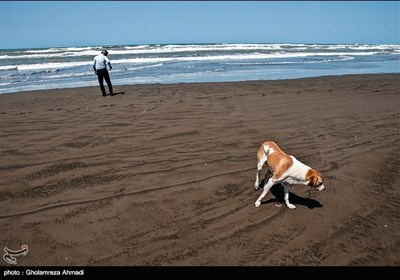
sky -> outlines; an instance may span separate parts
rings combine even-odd
[[[340,44],[400,44],[400,1],[394,1],[120,1],[31,1],[0,1],[0,49],[5,49],[113,45],[214,43],[303,43]]]

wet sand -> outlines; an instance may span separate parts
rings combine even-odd
[[[27,266],[91,265],[96,266],[385,266],[400,266],[400,214],[398,207],[400,192],[400,147],[399,143],[400,117],[400,75],[383,74],[309,78],[293,80],[184,84],[115,86],[116,96],[102,97],[98,87],[36,91],[0,95],[0,126],[1,132],[0,155],[0,246],[16,250],[24,244],[29,245],[29,254],[18,257],[18,265]],[[282,185],[274,186],[257,209],[254,204],[262,190],[254,191],[257,149],[264,140],[273,140],[287,153],[318,170],[324,175],[326,190],[321,193],[306,186],[295,185],[291,188],[290,201],[298,207],[290,211],[283,203]],[[2,259],[1,266],[9,266]]]

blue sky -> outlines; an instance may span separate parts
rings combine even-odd
[[[0,5],[1,28],[0,49],[22,48],[115,45],[186,43],[319,43],[400,44],[400,1],[335,1],[306,1],[302,2],[292,1],[195,1],[125,1],[119,2],[105,1],[37,2],[2,1]]]

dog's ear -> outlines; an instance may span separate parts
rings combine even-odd
[[[308,185],[312,187],[316,187],[317,186],[318,180],[317,176],[312,175],[309,179],[309,181]]]
[[[322,181],[322,177],[320,173],[319,175],[319,172],[315,170],[309,170],[308,174],[307,172],[308,185],[312,187],[317,187]]]

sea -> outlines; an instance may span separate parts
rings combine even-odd
[[[0,50],[0,94],[34,90],[94,86],[98,86],[98,81],[91,66],[94,56],[100,53],[101,49],[107,49],[109,53],[108,57],[113,67],[110,73],[113,86],[133,84],[154,84],[237,81],[290,79],[331,75],[393,73],[400,73],[400,45],[348,44],[176,44],[150,45],[128,45],[71,47]]]

